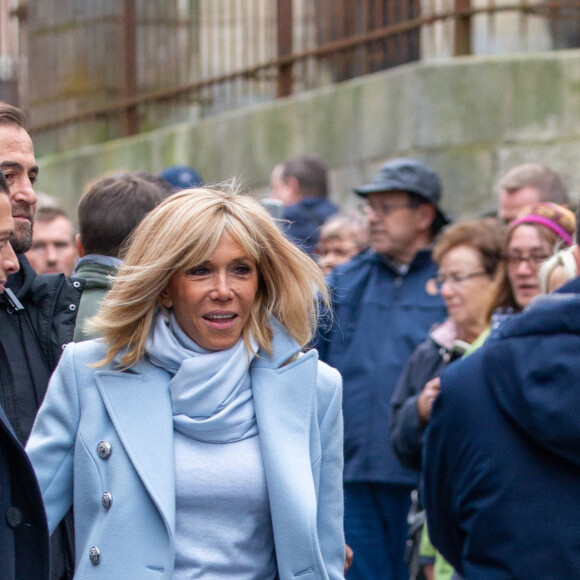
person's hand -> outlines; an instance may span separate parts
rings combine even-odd
[[[440,392],[440,378],[437,377],[427,382],[419,396],[417,404],[419,420],[422,425],[426,424],[430,418],[433,404]]]
[[[344,572],[345,574],[352,565],[353,561],[354,552],[353,551],[347,543],[345,546],[346,554],[344,568]]]
[[[427,580],[434,580],[434,565],[432,564],[426,564],[422,566],[423,572],[423,573],[426,579]]]

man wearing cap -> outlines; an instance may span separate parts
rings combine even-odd
[[[417,160],[398,158],[384,164],[370,184],[354,189],[365,201],[365,210],[369,216],[371,249],[335,269],[328,278],[332,291],[334,312],[330,323],[321,323],[316,346],[321,359],[340,370],[344,383],[343,405],[345,426],[345,525],[346,541],[354,549],[354,563],[347,575],[348,580],[408,579],[404,558],[410,493],[417,484],[417,473],[401,467],[393,452],[389,438],[390,400],[399,376],[415,347],[424,340],[430,327],[446,317],[443,300],[426,292],[426,283],[438,273],[431,259],[430,247],[435,236],[448,220],[438,207],[441,191],[439,178],[429,166]]]

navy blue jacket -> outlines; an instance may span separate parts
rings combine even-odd
[[[441,297],[429,295],[426,291],[426,282],[438,274],[429,250],[419,251],[405,275],[401,275],[386,259],[372,250],[368,250],[347,263],[336,268],[328,277],[333,297],[334,317],[330,326],[327,320],[321,323],[316,346],[321,359],[341,372],[343,379],[343,410],[345,426],[345,466],[344,477],[346,482],[373,482],[415,486],[419,477],[416,471],[403,468],[393,452],[389,434],[390,412],[390,401],[400,375],[415,347],[426,339],[430,327],[447,316]]]
[[[284,229],[288,238],[309,254],[312,254],[313,249],[319,239],[319,230],[326,220],[338,211],[337,207],[327,199],[319,197],[307,197],[294,204],[284,208],[283,215],[284,219],[290,221]]]
[[[49,576],[49,538],[47,524],[42,499],[32,467],[24,450],[11,427],[2,407],[0,407],[0,563],[1,569],[0,576],[5,580],[47,580]]]
[[[394,451],[402,465],[419,472],[421,468],[423,440],[426,426],[420,423],[418,412],[418,399],[426,383],[435,377],[439,377],[449,363],[461,357],[465,351],[466,343],[458,344],[455,340],[456,332],[454,323],[450,319],[431,331],[429,338],[418,346],[413,353],[400,377],[391,402],[391,414],[390,433]]]
[[[521,314],[512,316],[484,346],[468,357],[448,367],[442,376],[442,390],[434,406],[426,437],[424,494],[430,535],[434,544],[456,569],[469,580],[483,579],[487,580],[520,578],[557,579],[580,578],[580,296],[560,294],[546,297]]]

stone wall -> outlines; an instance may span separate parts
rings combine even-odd
[[[40,189],[62,198],[72,212],[85,184],[104,173],[124,169],[158,171],[170,164],[187,164],[198,168],[208,182],[219,182],[236,176],[260,195],[266,194],[270,168],[290,154],[314,151],[331,166],[332,197],[347,208],[356,205],[357,199],[351,192],[353,186],[368,181],[383,161],[398,154],[424,159],[440,173],[444,186],[444,206],[454,217],[471,216],[495,205],[494,182],[511,167],[525,161],[544,162],[563,174],[574,199],[580,198],[580,173],[576,171],[580,154],[580,51],[574,50],[513,56],[469,57],[412,64],[277,101],[210,117],[145,134],[40,159],[41,173]]]

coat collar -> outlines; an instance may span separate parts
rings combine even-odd
[[[291,538],[276,547],[279,565],[288,561],[304,570],[312,564],[312,533],[307,531],[316,517],[316,495],[312,475],[310,449],[312,417],[315,413],[315,403],[318,354],[314,349],[287,364],[283,364],[301,351],[300,347],[277,321],[273,320],[273,352],[271,356],[261,352],[251,364],[252,387],[275,538]],[[125,372],[106,370],[96,372],[97,385],[112,422],[135,469],[149,494],[165,520],[172,543],[175,529],[175,492],[172,409],[168,384],[171,375],[146,361],[142,361]]]

